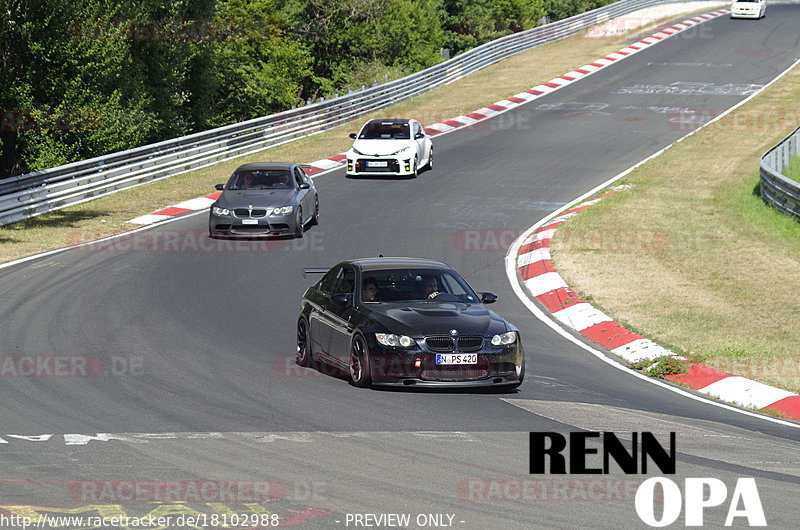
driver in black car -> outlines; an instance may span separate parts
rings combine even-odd
[[[366,278],[363,280],[362,295],[362,300],[365,302],[378,302],[377,289],[377,281],[373,278]]]
[[[438,283],[436,277],[431,275],[424,275],[423,280],[422,293],[420,297],[422,299],[429,299],[433,298],[439,294],[438,287]]]

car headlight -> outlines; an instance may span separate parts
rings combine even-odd
[[[216,215],[220,215],[225,216],[230,215],[230,210],[223,208],[214,206],[212,209],[214,214]]]
[[[503,334],[494,335],[491,340],[491,344],[495,346],[505,346],[513,344],[516,342],[516,338],[517,336],[515,331],[511,331]]]
[[[294,207],[290,205],[291,206],[287,206],[276,208],[267,208],[267,215],[284,215],[292,213]]]
[[[351,147],[352,152],[358,155],[363,156],[364,156],[364,154],[356,149],[357,148]]]
[[[414,339],[408,336],[402,335],[376,333],[376,338],[379,343],[386,346],[400,347],[407,348],[415,345]]]

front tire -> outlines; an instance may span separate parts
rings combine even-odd
[[[294,234],[296,238],[303,238],[304,229],[303,222],[302,207],[298,207],[298,211],[296,221],[295,230]]]
[[[319,223],[320,214],[319,205],[319,201],[317,196],[315,199],[314,214],[312,218],[312,224],[316,227]]]
[[[361,388],[369,387],[371,384],[371,378],[369,354],[365,339],[360,335],[355,335],[352,341],[349,365],[349,369],[351,382],[354,386]]]
[[[411,178],[417,178],[419,173],[418,162],[418,160],[416,156],[414,160],[413,171],[411,175]]]
[[[434,155],[434,151],[432,146],[429,153],[428,162],[426,165],[427,170],[431,170],[433,169]]]
[[[313,362],[311,351],[310,338],[306,319],[301,317],[298,321],[297,328],[297,355],[296,360],[298,365],[305,367],[310,367]]]

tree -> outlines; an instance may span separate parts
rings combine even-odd
[[[443,0],[446,16],[445,26],[448,45],[453,55],[506,35],[534,27],[540,18],[545,15],[544,0]]]

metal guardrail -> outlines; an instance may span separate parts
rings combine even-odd
[[[0,226],[79,203],[147,182],[172,176],[229,159],[256,152],[330,129],[434,88],[449,83],[508,57],[540,45],[561,39],[597,24],[648,7],[687,2],[692,0],[620,0],[602,8],[500,38],[465,52],[453,58],[403,78],[302,107],[239,123],[66,165],[0,180]]]
[[[759,160],[760,172],[760,190],[762,198],[769,204],[784,213],[791,215],[800,221],[800,184],[782,174],[783,168],[789,165],[790,161],[800,152],[800,127],[782,141],[765,153]]]

